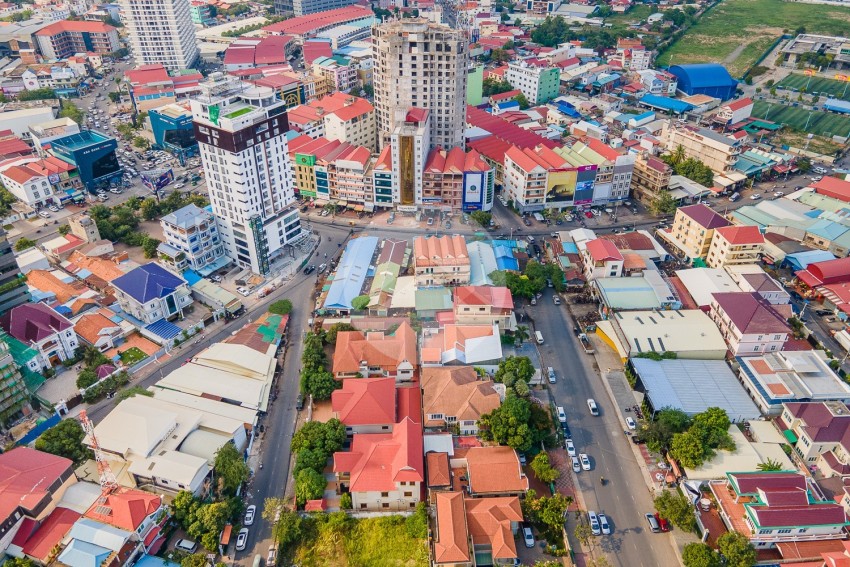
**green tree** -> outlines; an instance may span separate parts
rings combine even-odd
[[[482,94],[488,97],[513,90],[513,86],[507,81],[495,76],[484,78],[483,85]]]
[[[514,332],[514,337],[515,341],[521,344],[526,340],[530,339],[530,332],[528,327],[524,325],[518,325]]]
[[[77,388],[81,389],[86,389],[97,383],[98,379],[97,375],[94,369],[90,368],[86,368],[79,372],[77,377],[76,384]]]
[[[207,559],[204,553],[197,553],[183,557],[180,562],[181,567],[207,567]]]
[[[676,433],[673,437],[670,449],[670,455],[684,466],[688,468],[695,468],[703,464],[707,456],[707,452],[708,448],[704,446],[699,436],[689,431],[681,433]]]
[[[304,506],[308,500],[321,499],[328,482],[321,473],[309,468],[303,469],[295,476],[295,491],[296,501],[299,506]]]
[[[590,547],[592,542],[596,540],[589,525],[582,522],[577,525],[574,531],[574,535],[584,547]]]
[[[554,47],[562,43],[567,39],[569,31],[569,27],[562,16],[547,16],[545,20],[541,23],[532,31],[531,36],[532,41],[547,47]]]
[[[75,466],[79,466],[86,461],[93,458],[93,452],[82,444],[86,434],[80,423],[75,419],[69,418],[61,421],[56,425],[42,433],[35,442],[35,448],[40,451],[67,458],[74,462]]]
[[[670,195],[668,191],[664,190],[655,198],[651,200],[649,208],[652,213],[657,216],[674,213],[677,207],[677,201]]]
[[[304,369],[301,375],[301,391],[312,396],[316,400],[325,400],[330,398],[333,391],[341,386],[341,382],[337,381],[330,372],[325,370],[313,369]]]
[[[702,443],[711,448],[725,448],[734,449],[734,445],[728,433],[731,422],[723,409],[716,407],[711,407],[704,411],[695,415],[689,431],[698,436]]]
[[[351,494],[348,492],[346,492],[341,495],[340,500],[340,508],[343,510],[352,510],[353,506]]]
[[[490,226],[490,223],[492,219],[492,214],[481,210],[477,210],[470,213],[470,217],[481,226],[486,228]]]
[[[22,237],[16,241],[14,245],[14,250],[18,252],[31,248],[36,246],[37,242],[33,240],[29,239],[25,237]]]
[[[679,164],[683,162],[687,159],[687,155],[685,150],[683,146],[680,144],[670,153],[665,160],[668,164],[674,167]]]
[[[510,60],[510,54],[504,49],[500,48],[496,48],[491,51],[490,56],[491,61],[500,64],[504,63]]]
[[[808,173],[812,168],[812,164],[810,159],[806,157],[797,157],[795,161],[797,167],[801,173]]]
[[[18,93],[17,98],[20,101],[44,100],[55,99],[56,95],[53,89],[49,88],[40,88],[42,89],[26,90]]]
[[[411,538],[416,539],[423,540],[427,537],[428,533],[429,522],[427,509],[424,502],[417,503],[417,505],[414,513],[409,516],[405,519],[406,530]]]
[[[149,221],[159,218],[162,214],[159,203],[155,197],[146,197],[141,203],[140,212],[143,219]]]
[[[333,345],[336,343],[337,337],[339,332],[344,332],[357,330],[354,326],[349,323],[334,323],[327,331],[324,338],[327,343]]]
[[[295,464],[293,470],[293,476],[297,475],[297,473],[306,468],[309,468],[320,472],[324,470],[328,460],[328,454],[319,449],[305,449],[297,453]]]
[[[654,505],[660,516],[669,520],[676,526],[681,529],[688,532],[694,532],[696,528],[696,521],[693,508],[688,499],[678,492],[674,493],[668,490],[664,490],[661,494],[654,499]]]
[[[771,472],[780,471],[784,469],[780,462],[773,459],[769,459],[766,461],[758,464],[757,467],[758,471]]]
[[[4,563],[3,562],[4,567],[36,567],[35,563],[27,557],[20,558],[16,557],[8,557]]]
[[[687,543],[682,552],[682,556],[684,567],[721,567],[722,564],[718,555],[707,545],[701,542],[697,543]]]
[[[293,435],[291,443],[291,450],[296,453],[306,449],[319,449],[325,452],[329,456],[341,449],[346,439],[345,427],[337,418],[333,418],[325,422],[310,421],[306,423]]]
[[[531,417],[530,402],[525,399],[509,394],[501,406],[489,413],[481,416],[478,421],[481,437],[486,440],[509,446],[520,451],[526,451],[530,449],[534,441],[534,435],[529,424]]]
[[[365,310],[368,306],[371,298],[367,295],[360,295],[352,299],[351,304],[353,309],[360,311]]]
[[[755,565],[757,557],[755,549],[747,536],[734,531],[725,533],[718,538],[717,543],[718,550],[725,559],[725,565],[729,567],[751,567]]]
[[[263,507],[262,518],[268,522],[273,524],[273,533],[275,538],[281,547],[291,546],[301,540],[305,532],[305,526],[304,521],[297,512],[286,506],[285,502],[282,498],[274,497],[265,499]]]
[[[515,99],[518,103],[521,110],[529,109],[530,103],[526,96],[522,93],[519,93]]]
[[[680,410],[671,408],[664,408],[657,412],[654,420],[647,423],[641,431],[641,435],[645,440],[649,448],[655,452],[663,452],[669,449],[675,434],[685,432],[690,426],[691,420],[687,414]]]
[[[116,103],[120,102],[121,96],[122,95],[118,92],[109,92],[108,95],[110,101],[114,103]]]
[[[228,495],[234,495],[239,487],[248,480],[250,472],[247,464],[238,450],[232,443],[226,443],[215,453],[214,470],[223,487],[224,492]]]
[[[269,312],[274,314],[281,315],[287,315],[291,313],[292,309],[292,302],[288,299],[281,299],[271,304],[268,309]]]
[[[59,113],[59,118],[64,117],[69,118],[78,124],[83,124],[85,116],[85,113],[73,103],[67,100],[63,100],[61,103],[61,107]]]
[[[511,356],[501,361],[494,375],[495,382],[505,382],[510,381],[509,387],[517,380],[528,382],[534,377],[535,369],[529,357],[525,356]]]
[[[151,143],[148,139],[141,136],[135,136],[132,141],[133,146],[142,150],[147,150],[151,147]]]
[[[157,249],[161,241],[155,238],[150,237],[146,235],[142,242],[142,246],[143,252],[145,258],[152,258],[156,257],[157,253]]]
[[[533,459],[530,466],[539,480],[547,484],[553,482],[560,477],[560,472],[550,464],[549,455],[545,452],[541,452]]]

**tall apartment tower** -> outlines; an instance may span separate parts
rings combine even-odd
[[[421,18],[410,18],[378,24],[372,28],[374,66],[373,71],[374,101],[380,144],[387,145],[397,125],[404,123],[410,108],[430,110],[430,144],[447,149],[464,146],[463,134],[465,125],[467,75],[469,64],[469,52],[466,39],[462,32]]]
[[[118,0],[122,10],[122,20],[126,25],[129,34],[129,38],[136,65],[162,64],[170,71],[186,69],[195,65],[199,55],[194,26],[191,17],[189,0]]]
[[[213,73],[200,87],[202,93],[191,100],[195,136],[198,141],[213,213],[216,217],[227,256],[240,266],[258,274],[268,274],[273,261],[285,254],[287,246],[303,237],[298,210],[294,205],[295,193],[287,141],[285,134],[289,129],[285,103],[278,99],[272,88],[255,86],[228,75]]]
[[[30,301],[30,294],[15,258],[11,244],[8,242],[6,232],[0,227],[0,313],[4,313],[17,306]]]

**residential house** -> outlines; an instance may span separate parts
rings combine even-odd
[[[775,548],[779,543],[790,542],[821,541],[831,539],[843,539],[845,527],[850,524],[842,506],[826,498],[813,482],[809,482],[806,476],[795,472],[755,472],[749,473],[727,472],[725,480],[711,481],[709,485],[717,503],[721,518],[728,529],[746,536],[757,550]]]
[[[662,193],[668,189],[673,171],[671,167],[661,160],[643,151],[635,159],[633,173],[631,179],[631,187],[634,197],[645,204],[650,204],[654,200],[660,197]]]
[[[776,305],[785,305],[790,303],[790,295],[783,285],[766,273],[756,265],[750,266],[729,266],[726,270],[742,291],[758,293],[761,297],[769,303]],[[753,267],[752,271],[748,270]]]
[[[26,521],[41,521],[53,511],[69,486],[77,482],[72,461],[66,458],[53,455],[25,447],[17,447],[0,455],[0,551],[5,552],[22,523]]]
[[[338,380],[360,376],[365,378],[379,376],[393,377],[397,381],[411,381],[419,363],[418,359],[416,335],[409,323],[404,321],[392,335],[381,332],[344,331],[338,333],[333,363],[333,373]]]
[[[715,121],[725,125],[731,126],[743,122],[751,116],[754,104],[753,100],[748,97],[743,97],[729,102],[721,106],[715,116]]]
[[[37,303],[19,305],[0,317],[0,327],[15,339],[37,351],[37,356],[26,363],[31,371],[38,372],[50,368],[68,359],[73,358],[79,345],[79,340],[70,321],[45,304]]]
[[[81,340],[103,352],[107,351],[115,346],[115,341],[123,337],[125,333],[120,324],[113,321],[100,312],[97,312],[89,314],[85,314],[76,319],[74,323],[74,330]]]
[[[708,266],[712,268],[719,268],[729,265],[758,263],[763,250],[764,238],[757,226],[726,226],[715,229],[706,259]]]
[[[446,236],[417,237],[414,242],[414,274],[416,287],[457,286],[470,284],[471,267],[469,255],[464,237],[458,235]]]
[[[743,142],[705,128],[698,127],[689,124],[671,120],[665,123],[661,136],[665,143],[667,150],[671,152],[681,146],[688,158],[693,158],[702,162],[712,170],[715,174],[722,175],[732,172],[742,150]]]
[[[850,403],[850,386],[839,377],[830,367],[825,352],[821,350],[804,350],[800,351],[783,351],[756,356],[739,356],[736,360],[739,365],[738,378],[764,415],[779,415],[783,409],[783,404],[802,402],[840,401],[846,404]]]
[[[584,247],[581,250],[584,267],[584,274],[588,281],[604,277],[618,277],[623,276],[624,258],[615,244],[609,240],[601,239],[598,238],[584,243]]]
[[[754,292],[714,293],[709,313],[712,319],[718,326],[732,353],[737,356],[751,356],[780,351],[792,333],[785,317],[777,311],[777,307],[769,303]]]
[[[227,261],[222,261],[224,254],[224,246],[218,232],[216,220],[212,213],[194,204],[190,204],[161,218],[160,222],[165,238],[164,244],[176,251],[173,258],[168,256],[184,268],[195,270],[204,275],[224,265]],[[181,262],[180,255],[185,261],[185,265]],[[160,255],[165,254],[161,250]]]
[[[843,478],[850,477],[850,409],[841,401],[823,401],[821,402],[796,402],[783,404],[781,421],[786,437],[793,447],[798,457],[810,467],[814,466],[825,477],[839,476]]]
[[[120,487],[107,495],[97,500],[85,513],[82,517],[131,533],[129,540],[135,548],[133,553],[156,553],[164,542],[161,532],[170,516],[168,506],[162,496],[138,490]]]
[[[450,460],[451,469],[463,471],[457,477],[463,476],[467,480],[459,480],[470,498],[506,497],[514,496],[523,498],[529,487],[529,481],[523,471],[516,450],[506,446],[487,446],[462,449],[456,449]]]
[[[501,331],[514,329],[516,325],[516,319],[513,310],[514,306],[510,290],[506,287],[490,286],[461,286],[454,289],[454,322],[461,325],[487,325],[498,324]]]
[[[478,564],[478,557],[487,557],[492,560],[492,565],[514,565],[517,560],[516,537],[523,517],[519,499],[515,497],[471,499],[466,497],[462,491],[443,491],[435,493],[435,528],[431,544],[432,566],[471,567]]]
[[[65,193],[59,191],[50,180],[69,173],[75,170],[75,166],[52,156],[42,160],[35,160],[27,158],[7,167],[0,172],[0,180],[7,189],[17,198],[24,203],[35,209],[45,208],[49,206],[61,206],[61,197]]]
[[[658,234],[675,246],[678,253],[690,259],[705,258],[709,250],[715,229],[731,225],[728,220],[705,205],[696,204],[677,209],[671,231],[660,231]]]
[[[415,422],[420,422],[421,402],[418,387],[397,387],[394,378],[351,378],[343,380],[341,388],[334,391],[331,400],[334,416],[345,425],[347,434],[374,433],[391,432],[394,426],[408,416]]]
[[[425,480],[422,426],[408,417],[394,426],[391,433],[363,433],[354,435],[350,451],[336,452],[333,457],[333,470],[336,474],[339,491],[351,493],[353,510],[385,511],[413,510],[421,499],[422,484]]]
[[[182,317],[184,308],[188,307],[193,301],[186,281],[154,263],[150,263],[139,267],[112,281],[118,303],[125,312],[146,324],[151,324],[161,320]]]
[[[428,328],[423,331],[422,346],[420,358],[422,366],[463,365],[476,365],[495,370],[503,356],[501,341],[501,335],[498,324],[488,325],[467,325],[445,324],[438,328]]]
[[[481,379],[476,371],[470,366],[457,366],[459,367],[423,368],[420,379],[423,395],[424,426],[428,429],[443,429],[456,427],[460,435],[478,435],[478,418],[498,408],[501,404],[501,396],[490,379]]]

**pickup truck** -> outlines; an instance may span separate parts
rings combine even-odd
[[[593,354],[594,350],[591,343],[589,339],[585,333],[580,333],[578,337],[581,343],[585,353],[589,354]]]

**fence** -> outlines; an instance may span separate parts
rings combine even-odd
[[[62,417],[54,415],[38,424],[16,443],[21,446],[26,446],[33,442],[43,433],[48,429],[58,424]]]

